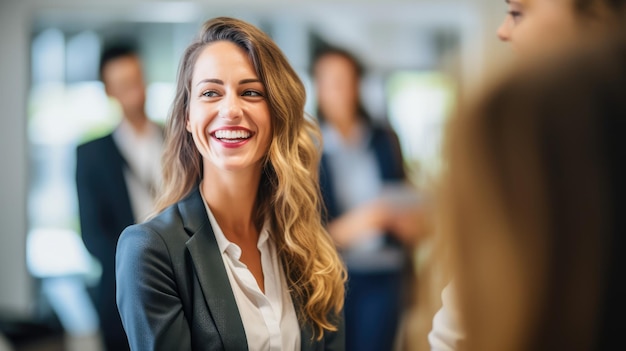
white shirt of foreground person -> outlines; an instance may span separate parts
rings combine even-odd
[[[449,283],[442,291],[442,306],[434,316],[432,325],[432,329],[428,335],[428,340],[430,345],[431,351],[455,351],[459,349],[459,345],[465,338],[465,334],[461,329],[459,321],[458,311],[454,297],[453,287],[453,283]]]
[[[240,261],[241,253],[241,248],[227,239],[216,220],[203,196],[205,207],[219,247],[229,280],[243,324],[247,340],[249,351],[257,351],[266,350],[270,351],[291,350],[297,351],[301,349],[299,324],[293,303],[287,287],[285,276],[277,255],[275,246],[269,235],[267,224],[260,232],[257,247],[260,253],[265,287],[265,295],[260,289],[254,277],[245,264]]]

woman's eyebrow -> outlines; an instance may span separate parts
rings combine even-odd
[[[199,81],[196,85],[199,85],[205,83],[213,83],[221,85],[224,85],[224,82],[222,80],[213,78],[206,78],[208,79],[203,79]],[[249,78],[247,79],[243,79],[239,81],[239,85],[251,83],[258,83],[262,82],[259,79],[255,78]]]
[[[212,79],[209,78],[201,80],[195,85],[199,85],[205,83],[213,83],[217,84],[224,85],[224,82],[222,80],[218,79]]]

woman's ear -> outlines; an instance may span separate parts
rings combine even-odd
[[[186,130],[191,133],[191,129],[190,125],[189,118],[186,118]]]

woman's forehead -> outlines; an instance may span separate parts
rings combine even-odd
[[[517,3],[527,6],[532,6],[540,4],[548,4],[565,5],[570,6],[573,2],[575,0],[509,0],[506,2]]]

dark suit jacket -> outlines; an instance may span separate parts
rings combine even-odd
[[[218,246],[199,191],[195,189],[184,199],[170,207],[151,220],[125,229],[119,240],[116,260],[117,274],[117,300],[120,313],[132,350],[247,350],[247,343],[244,329]],[[321,341],[311,341],[312,330],[306,326],[301,326],[302,350],[344,350],[343,323],[338,332],[326,333]]]
[[[87,249],[100,263],[102,267],[102,276],[97,290],[95,294],[95,302],[98,312],[105,342],[116,349],[124,348],[117,343],[126,343],[126,338],[115,303],[115,252],[118,238],[124,228],[134,223],[134,218],[123,173],[125,162],[116,145],[111,134],[78,146],[76,164],[76,178],[80,223],[82,238]]]

